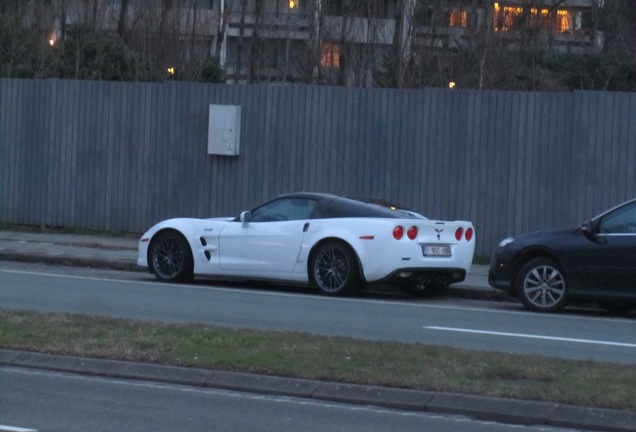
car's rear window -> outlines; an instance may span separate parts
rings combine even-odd
[[[410,211],[401,209],[397,207],[381,202],[376,203],[372,202],[366,202],[355,199],[345,198],[336,198],[329,201],[327,205],[321,211],[319,217],[326,218],[359,217],[388,218],[411,219],[421,219],[422,216]]]

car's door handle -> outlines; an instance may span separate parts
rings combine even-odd
[[[308,229],[310,224],[309,223],[308,221],[307,224],[306,222],[303,228],[303,232],[307,232]]]

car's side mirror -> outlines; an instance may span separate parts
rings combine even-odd
[[[594,229],[591,221],[586,221],[580,225],[580,229],[582,233],[588,237],[592,237],[594,234]]]
[[[244,228],[248,226],[251,220],[251,212],[249,211],[242,211],[240,215],[240,220],[242,223],[242,227],[244,227]]]

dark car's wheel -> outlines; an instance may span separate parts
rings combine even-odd
[[[521,301],[528,309],[539,312],[552,312],[562,310],[567,302],[567,287],[564,275],[557,264],[552,259],[541,257],[532,260],[525,264],[518,273],[516,284],[518,294]]]
[[[349,295],[359,291],[361,281],[357,257],[351,248],[346,244],[340,241],[332,240],[319,245],[316,250],[312,253],[309,268],[310,282],[320,290],[323,294],[330,295]]]
[[[179,233],[175,231],[163,231],[156,235],[152,240],[149,246],[148,259],[150,269],[156,276],[159,280],[173,282],[186,282],[192,280],[193,276],[193,261],[191,249],[186,239]]]

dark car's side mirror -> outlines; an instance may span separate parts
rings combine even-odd
[[[592,237],[595,233],[595,229],[593,225],[592,221],[586,221],[580,225],[580,229],[582,233],[588,237]]]

